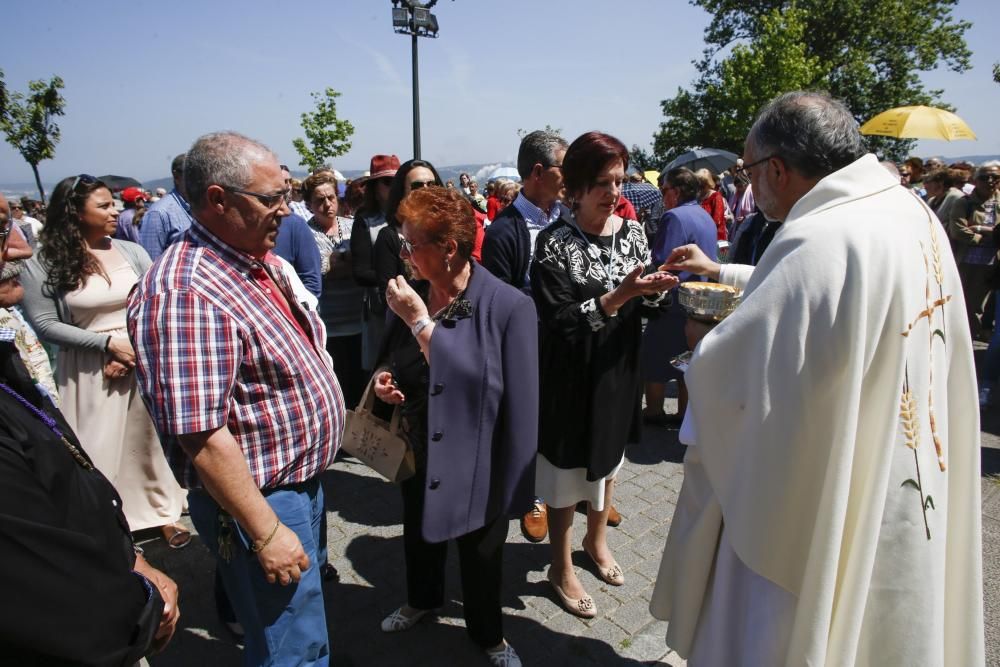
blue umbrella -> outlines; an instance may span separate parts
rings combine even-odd
[[[680,167],[685,167],[693,171],[703,168],[708,168],[714,175],[723,172],[735,164],[739,156],[726,150],[711,148],[699,148],[684,153],[673,160],[661,172],[665,172]]]

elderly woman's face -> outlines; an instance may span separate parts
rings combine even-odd
[[[446,267],[446,254],[441,243],[428,237],[421,231],[408,222],[404,222],[401,228],[403,240],[400,257],[408,262],[415,280],[425,279],[434,283],[435,279],[447,274]]]
[[[610,162],[600,171],[592,184],[578,199],[580,214],[587,218],[608,217],[613,213],[618,204],[621,194],[621,190],[625,177],[625,172],[623,164],[619,158]]]
[[[311,212],[322,222],[329,222],[334,220],[338,211],[338,200],[336,186],[331,183],[324,183],[313,189],[308,205]]]

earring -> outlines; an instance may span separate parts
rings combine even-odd
[[[448,259],[445,260],[446,271],[449,272],[451,271],[450,267],[450,263]]]

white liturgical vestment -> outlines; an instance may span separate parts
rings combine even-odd
[[[972,349],[958,274],[944,231],[930,210],[868,155],[821,180],[795,204],[756,268],[726,267],[720,280],[746,284],[742,304],[698,344],[685,377],[696,447],[688,449],[685,477],[650,607],[655,617],[668,620],[667,643],[685,658],[702,644],[745,641],[738,636],[701,636],[716,628],[760,627],[772,608],[781,612],[770,628],[770,665],[980,665],[984,663],[980,514],[979,419]],[[740,587],[741,605],[720,605],[720,578]],[[705,622],[726,614],[744,616],[728,622]],[[763,649],[750,644],[747,656]]]

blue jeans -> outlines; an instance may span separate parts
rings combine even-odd
[[[324,513],[323,494],[318,478],[305,483],[263,492],[267,501],[282,522],[296,533],[310,561],[310,566],[302,575],[300,582],[286,586],[268,583],[256,556],[249,549],[250,541],[244,531],[230,518],[233,529],[231,559],[227,562],[218,556],[219,506],[206,491],[190,491],[188,501],[191,518],[207,547],[216,553],[217,568],[236,615],[245,632],[244,665],[256,667],[280,667],[296,665],[326,667],[329,663],[329,648],[320,567],[325,557],[326,545],[320,543],[320,523]]]

